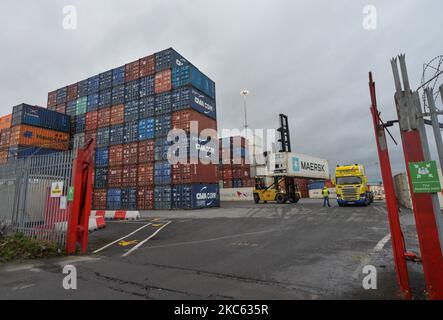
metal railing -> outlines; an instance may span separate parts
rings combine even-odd
[[[32,156],[28,158],[16,160],[0,166],[0,221],[7,226],[7,232],[20,232],[26,236],[49,241],[56,241],[61,247],[66,245],[66,230],[67,222],[71,212],[67,199],[68,190],[72,183],[72,175],[74,152],[67,152],[60,152],[44,155]]]

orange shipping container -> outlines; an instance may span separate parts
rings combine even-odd
[[[11,128],[10,141],[10,146],[29,146],[45,148],[59,150],[69,150],[69,134],[67,133],[26,125],[19,125]]]
[[[0,130],[6,129],[11,127],[12,115],[13,114],[10,114],[0,117]]]
[[[172,71],[169,69],[156,73],[155,78],[155,93],[157,94],[165,92],[172,90]]]
[[[55,107],[57,103],[57,90],[53,91],[48,93],[47,107]]]
[[[0,149],[4,149],[9,147],[10,137],[10,128],[8,128],[0,130]]]
[[[110,122],[111,126],[120,124],[124,123],[124,112],[125,107],[122,103],[121,105],[116,105],[112,107],[111,108]]]
[[[106,108],[98,110],[98,122],[97,124],[98,128],[101,128],[110,126],[110,116],[111,108]]]
[[[153,75],[155,72],[155,56],[153,55],[146,57],[140,59],[140,63],[139,67],[140,71],[140,77],[144,77],[149,75]]]
[[[6,151],[0,151],[0,164],[5,164],[7,162],[8,158],[8,150],[4,150]]]

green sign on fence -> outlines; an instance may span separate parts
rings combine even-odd
[[[438,174],[436,162],[434,161],[427,161],[425,162],[409,163],[410,174],[411,176],[411,181],[413,188],[413,193],[437,193],[442,191],[441,187]]]
[[[74,187],[71,186],[68,188],[67,201],[73,201],[74,197]]]

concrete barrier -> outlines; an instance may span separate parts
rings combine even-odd
[[[89,219],[88,229],[90,232],[99,230],[106,227],[106,225],[104,217],[100,216],[92,216],[92,213]],[[59,222],[54,224],[54,229],[59,232],[66,232],[68,227],[68,222],[66,221],[62,221],[64,222]]]
[[[223,201],[253,201],[253,188],[224,188],[220,189],[220,200]]]
[[[107,220],[137,220],[141,218],[139,211],[110,211],[99,210],[95,211],[92,211],[92,215],[96,216],[100,216]]]

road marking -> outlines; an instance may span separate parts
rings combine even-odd
[[[93,252],[95,254],[117,243],[129,237],[143,229],[152,224],[151,222],[147,224],[146,224],[143,226],[128,234],[106,245],[98,249]]]
[[[163,229],[173,221],[169,221],[161,227],[155,232],[147,238],[146,239],[142,241],[134,247],[124,254],[121,256],[124,257],[128,256],[128,255],[136,250],[148,241],[154,237]]]
[[[389,234],[384,237],[384,238],[380,240],[374,248],[373,251],[376,252],[380,252],[386,244],[391,238],[391,235]]]
[[[138,240],[134,240],[126,241],[122,240],[124,241],[120,241],[119,244],[119,245],[124,247],[135,244],[139,242]]]
[[[357,278],[361,275],[361,271],[364,266],[369,265],[371,260],[374,255],[375,254],[381,252],[384,247],[389,241],[391,239],[391,235],[387,234],[385,237],[380,240],[372,250],[372,251],[367,254],[360,260],[360,264],[355,270],[353,274],[353,278]]]

